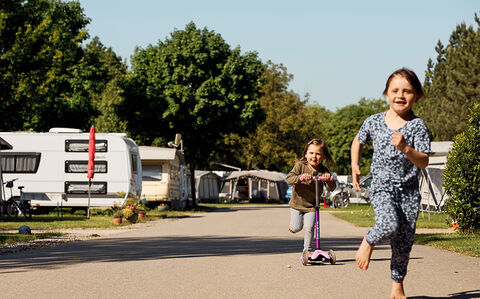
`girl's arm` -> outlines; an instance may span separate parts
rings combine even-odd
[[[416,166],[420,168],[425,168],[428,166],[429,160],[428,154],[417,151],[413,148],[407,144],[402,134],[398,132],[394,132],[394,133],[392,137],[392,144],[395,146],[406,155],[409,160]]]
[[[295,185],[296,183],[300,182],[301,173],[300,172],[300,168],[298,164],[299,163],[296,163],[293,168],[288,174],[286,178],[286,180],[287,184],[291,185]]]
[[[351,157],[352,179],[352,183],[355,190],[359,190],[359,179],[361,172],[360,173],[359,161],[361,156],[362,148],[363,147],[360,143],[357,136],[356,136],[353,141],[351,147]]]

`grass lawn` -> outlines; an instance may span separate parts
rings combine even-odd
[[[430,233],[426,234],[415,234],[415,243],[434,247],[471,256],[480,257],[480,235],[477,234],[469,235],[458,233]],[[374,213],[372,209],[369,205],[352,205],[342,209],[332,210],[332,215],[361,227],[370,227],[374,225]],[[417,228],[448,228],[451,221],[448,215],[444,213],[430,213],[430,220],[427,213],[420,213],[417,222]]]
[[[366,204],[360,204],[358,205],[354,204],[345,208],[332,210],[332,214],[337,217],[361,227],[370,227],[374,225],[374,219],[375,215],[371,206]],[[447,214],[443,213],[430,213],[430,216],[426,212],[422,214],[420,211],[417,221],[417,228],[448,228],[451,222],[451,218]]]

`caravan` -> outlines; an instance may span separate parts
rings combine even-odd
[[[8,142],[13,146],[13,150],[1,151],[1,163],[4,181],[15,180],[16,187],[23,187],[21,196],[22,200],[29,200],[34,208],[62,206],[67,207],[87,207],[89,183],[87,175],[89,133],[83,133],[77,129],[55,128],[46,133],[28,132],[1,132],[0,137]],[[123,204],[127,197],[132,196],[137,197],[141,195],[142,179],[142,172],[139,151],[135,142],[122,133],[96,133],[95,175],[90,184],[90,207],[108,207]],[[20,190],[13,188],[13,196],[20,196]]]

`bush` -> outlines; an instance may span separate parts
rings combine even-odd
[[[447,161],[446,168],[443,175],[445,180],[444,188],[449,197],[446,202],[446,209],[449,214],[458,224],[459,229],[463,232],[471,233],[480,231],[480,129],[480,104],[476,103],[470,110],[468,118],[468,126],[466,131],[456,136],[454,139],[453,147],[447,157]]]

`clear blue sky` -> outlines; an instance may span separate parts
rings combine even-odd
[[[276,0],[272,1],[252,0],[235,1],[221,0],[182,0],[170,1],[148,0],[81,0],[80,2],[91,22],[88,28],[91,37],[98,36],[103,44],[113,49],[117,54],[128,61],[137,46],[142,48],[166,39],[174,29],[182,29],[192,20],[200,29],[205,27],[220,34],[231,47],[240,46],[243,52],[256,51],[263,62],[271,60],[275,63],[285,65],[294,78],[289,87],[301,96],[308,92],[311,96],[311,103],[317,103],[332,111],[350,104],[357,103],[360,98],[381,98],[386,79],[396,68],[405,67],[413,69],[423,82],[428,58],[436,59],[435,45],[439,39],[446,46],[451,33],[460,22],[475,26],[474,13],[480,13],[480,0],[414,0],[394,1],[382,0],[294,1]]]

